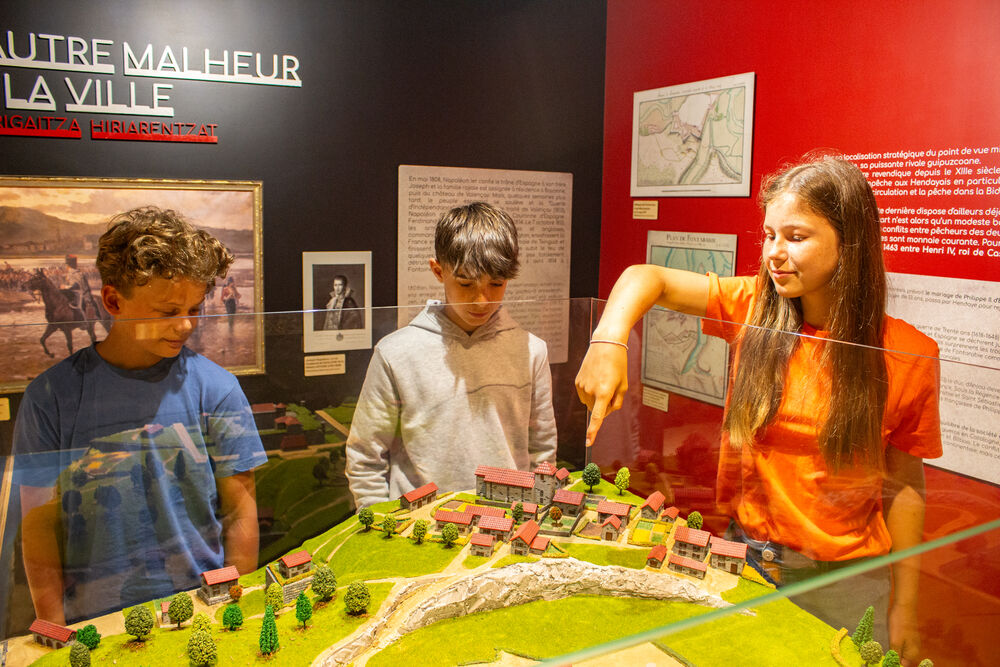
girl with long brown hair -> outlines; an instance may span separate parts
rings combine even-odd
[[[764,216],[760,270],[755,277],[724,278],[650,265],[629,266],[615,284],[576,380],[578,395],[592,412],[586,440],[589,446],[607,413],[620,407],[627,385],[626,336],[643,314],[656,305],[703,318],[702,331],[733,343],[733,371],[724,413],[717,493],[720,508],[732,518],[727,537],[748,543],[748,563],[779,585],[794,583],[864,559],[911,547],[921,540],[924,508],[923,458],[940,456],[937,345],[910,325],[885,315],[886,277],[882,256],[878,210],[871,187],[854,164],[834,156],[812,156],[765,179],[759,193]],[[877,568],[846,581],[793,597],[796,603],[836,627],[854,627],[868,605],[876,606],[875,635],[890,643],[906,661],[919,659],[919,639],[916,620],[917,564],[912,557],[894,565],[891,576],[887,568]]]

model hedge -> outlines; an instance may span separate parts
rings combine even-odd
[[[129,610],[128,614],[126,615],[125,626],[126,633],[134,637],[136,641],[144,641],[151,631],[155,623],[155,619],[151,610],[146,605],[138,605]]]
[[[81,643],[87,646],[88,649],[92,651],[99,646],[101,638],[101,634],[97,632],[96,626],[92,624],[89,624],[80,629],[77,633],[76,640]]]
[[[336,591],[336,577],[330,568],[326,566],[318,566],[315,570],[314,577],[311,584],[313,592],[323,601],[329,601],[334,595]]]
[[[215,665],[218,659],[218,650],[209,632],[201,629],[192,632],[187,645],[187,655],[192,665],[203,667]]]
[[[176,623],[178,630],[183,622],[191,618],[193,614],[193,601],[189,594],[181,591],[172,597],[168,607],[168,615],[171,622]]]
[[[242,611],[238,604],[229,604],[225,609],[222,620],[224,627],[230,631],[238,630],[244,622],[244,619]]]
[[[84,644],[80,642],[73,642],[70,651],[69,657],[70,667],[90,667],[91,661],[90,649]]]
[[[344,596],[345,606],[349,614],[354,615],[358,615],[366,613],[371,601],[370,593],[367,586],[361,582],[353,582],[348,588]]]

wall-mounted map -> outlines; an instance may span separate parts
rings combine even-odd
[[[728,346],[722,339],[705,335],[701,330],[701,319],[655,306],[644,318],[642,369],[641,383],[720,406],[724,404],[728,375]],[[736,252],[736,235],[649,231],[647,241],[647,261],[651,264],[701,273],[712,272],[722,277],[733,276]]]
[[[634,93],[631,183],[631,197],[664,196],[748,196],[752,131],[754,73],[747,73]]]

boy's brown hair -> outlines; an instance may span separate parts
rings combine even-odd
[[[475,202],[448,210],[438,221],[435,232],[435,255],[438,262],[456,273],[473,279],[485,275],[493,278],[512,279],[516,277],[519,269],[519,250],[517,229],[509,215],[499,208],[483,202]]]
[[[182,277],[212,286],[216,277],[224,277],[234,260],[233,254],[219,241],[206,231],[197,229],[185,220],[178,212],[145,205],[112,217],[106,232],[101,236],[96,263],[103,284],[112,286],[127,296],[133,287],[147,284],[152,279]]]

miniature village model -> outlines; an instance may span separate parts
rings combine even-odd
[[[67,629],[38,619],[15,649],[44,665],[65,664],[71,649],[82,664],[174,664],[185,651],[192,664],[258,664],[277,658],[277,664],[360,665],[401,664],[448,638],[469,633],[468,647],[460,640],[433,664],[456,664],[483,660],[471,647],[488,631],[491,645],[542,659],[669,624],[675,619],[733,606],[726,596],[739,590],[736,601],[770,593],[746,561],[746,546],[689,526],[658,490],[643,500],[602,481],[590,485],[565,469],[545,464],[530,472],[478,466],[472,492],[443,492],[432,482],[391,501],[368,508],[242,578],[232,567],[202,573],[202,587],[94,620],[102,629],[83,623]],[[665,637],[665,644],[649,645],[656,664],[738,664],[739,637],[774,636],[767,644],[784,663],[798,656],[801,664],[862,665],[857,649],[844,636],[782,599],[760,609],[738,610],[713,623],[711,632],[720,633],[718,622],[735,624],[727,642],[703,641],[704,625]],[[582,608],[592,608],[590,626],[574,643],[546,649],[546,632],[517,632],[521,625],[539,623],[571,633]],[[781,614],[801,617],[782,635]],[[499,616],[485,626],[470,624],[487,614]],[[803,636],[802,627],[812,627],[820,641]],[[733,658],[718,657],[712,651],[728,651]],[[25,654],[26,642],[40,648]],[[855,634],[865,641],[862,622]],[[85,650],[92,663],[81,662]]]

